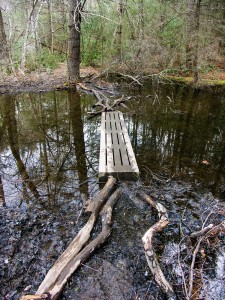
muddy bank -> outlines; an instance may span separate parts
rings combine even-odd
[[[178,299],[184,299],[183,293],[182,282],[177,259],[177,248],[182,239],[193,231],[200,229],[202,224],[201,216],[206,215],[213,209],[215,213],[208,221],[206,225],[213,221],[219,224],[224,218],[224,212],[217,199],[213,197],[211,193],[202,190],[183,182],[155,182],[146,187],[140,181],[129,187],[123,184],[123,196],[116,206],[113,216],[113,227],[112,234],[107,243],[98,250],[72,277],[68,283],[60,299],[99,299],[103,300],[134,299],[164,299],[162,294],[157,287],[148,268],[144,254],[141,238],[147,229],[157,221],[157,214],[145,203],[138,198],[137,193],[141,190],[145,191],[156,200],[165,205],[169,212],[170,223],[163,233],[154,240],[155,247],[167,278],[174,286]],[[86,219],[84,213],[76,225],[77,220],[83,205],[79,197],[69,203],[59,205],[45,210],[35,207],[28,208],[24,205],[18,209],[0,208],[1,232],[1,295],[2,299],[18,299],[21,294],[34,293],[48,270],[83,225]],[[204,287],[207,294],[206,299],[222,299],[225,295],[225,290],[222,284],[225,271],[218,272],[218,258],[222,250],[222,232],[216,238],[208,239],[208,246],[204,243],[204,250],[207,255],[202,272],[204,273]],[[186,256],[189,245],[186,241],[181,244],[182,252],[181,259],[184,266],[190,262],[183,259],[182,255]],[[213,281],[217,283],[213,291],[217,298],[212,298],[212,292],[209,287]],[[96,235],[100,229],[99,224],[92,237]]]
[[[57,69],[44,72],[34,72],[26,73],[23,75],[18,72],[15,77],[14,75],[9,76],[5,75],[5,76],[0,74],[0,94],[15,94],[25,92],[43,92],[60,89],[67,89],[69,85],[68,78],[67,70],[67,66],[65,63],[61,63]],[[81,79],[88,78],[97,74],[99,74],[99,71],[94,69],[95,68],[87,67],[82,69],[81,70]]]

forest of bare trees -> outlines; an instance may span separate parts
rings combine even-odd
[[[198,81],[199,75],[216,70],[221,73],[224,67],[225,25],[225,6],[224,1],[220,0],[211,1],[207,0],[155,0],[151,1],[143,0],[134,1],[120,0],[115,1],[105,0],[101,1],[97,0],[88,1],[82,0],[25,0],[21,1],[13,0],[0,0],[0,14],[1,68],[3,72],[19,72],[23,74],[30,71],[41,71],[56,68],[59,62],[68,62],[69,80],[75,80],[79,78],[79,71],[80,65],[107,68],[132,74],[146,74],[159,73],[174,74],[182,76],[193,76],[194,82]]]

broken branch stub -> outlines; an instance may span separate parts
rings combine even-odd
[[[173,288],[169,282],[168,282],[163,273],[160,266],[155,253],[153,245],[153,238],[155,234],[162,231],[168,224],[169,223],[167,211],[165,207],[161,204],[154,201],[151,197],[144,193],[140,193],[140,197],[157,210],[159,218],[159,221],[149,228],[142,238],[143,244],[148,265],[153,275],[155,280],[162,290],[171,300],[176,298]]]

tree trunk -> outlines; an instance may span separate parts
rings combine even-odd
[[[2,14],[2,10],[0,7],[0,45],[1,43],[0,52],[0,60],[5,59],[7,55],[7,43],[5,31],[4,26],[3,18]]]
[[[119,0],[118,9],[118,22],[116,34],[116,55],[118,60],[121,61],[122,59],[122,18],[124,11],[124,5],[123,0]]]
[[[189,7],[188,28],[188,36],[187,34],[188,39],[186,47],[186,67],[193,72],[194,82],[195,83],[199,82],[198,81],[198,58],[199,38],[200,16],[200,10],[201,0],[190,0],[189,3]]]
[[[80,33],[81,27],[81,16],[80,12],[81,8],[81,1],[79,0],[70,0],[70,10],[69,14],[70,26],[69,24],[70,32],[69,50],[68,65],[68,70],[69,80],[74,81],[79,80],[80,76],[80,45],[81,31]]]
[[[54,51],[54,33],[53,26],[52,9],[52,0],[48,0],[47,5],[48,3],[48,15],[49,31],[49,36],[48,38],[49,42],[49,46],[51,50],[52,55]]]
[[[200,18],[200,10],[201,0],[197,0],[196,6],[195,9],[195,45],[194,50],[193,65],[193,69],[194,83],[197,83],[198,81],[198,56],[199,40],[199,36]]]
[[[30,11],[28,10],[27,20],[26,25],[24,36],[23,49],[21,56],[21,62],[20,66],[23,73],[25,69],[25,68],[27,53],[28,40],[31,24],[32,17],[37,4],[38,4],[38,0],[35,0],[32,7]]]

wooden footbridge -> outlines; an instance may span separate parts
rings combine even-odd
[[[110,112],[102,112],[101,121],[101,138],[100,147],[99,170],[99,182],[106,181],[109,175],[113,175],[114,177],[122,179],[136,180],[139,174],[139,171],[134,153],[131,144],[127,130],[124,120],[122,112],[116,111]]]

